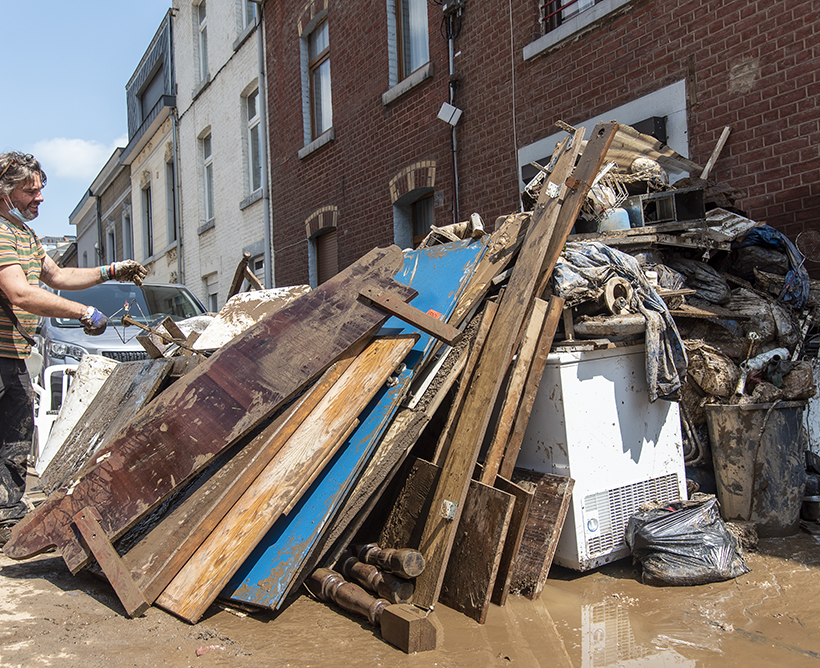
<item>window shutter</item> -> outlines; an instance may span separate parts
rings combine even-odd
[[[317,278],[318,284],[321,284],[338,273],[337,244],[337,231],[333,229],[316,237],[317,263]]]

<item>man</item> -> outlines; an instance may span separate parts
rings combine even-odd
[[[39,287],[40,281],[53,288],[63,290],[84,289],[111,279],[141,283],[147,271],[138,263],[130,260],[96,268],[61,268],[45,253],[37,236],[27,223],[37,217],[47,176],[32,155],[11,152],[0,154],[0,438],[0,547],[7,542],[12,526],[24,516],[28,508],[25,498],[27,459],[33,436],[33,395],[25,361],[30,354],[38,316],[78,319],[88,334],[99,335],[107,328],[107,317],[94,308],[59,296]]]

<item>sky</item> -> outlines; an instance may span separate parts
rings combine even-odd
[[[22,0],[0,0],[0,14],[4,27],[1,44],[3,49],[2,101],[0,105],[0,153],[13,150],[34,154],[48,176],[39,215],[31,224],[39,236],[76,235],[75,226],[69,224],[69,217],[115,149],[127,144],[126,84],[133,74],[171,4],[171,0],[41,0],[35,3]]]

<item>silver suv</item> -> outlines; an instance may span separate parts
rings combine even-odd
[[[84,290],[56,292],[62,296],[95,307],[109,318],[109,326],[101,336],[90,336],[85,333],[78,320],[66,318],[42,318],[37,331],[41,339],[40,350],[43,357],[43,368],[58,364],[77,364],[84,353],[100,355],[119,361],[133,361],[147,359],[147,354],[135,337],[146,332],[134,326],[123,328],[120,321],[127,305],[129,315],[140,323],[148,324],[159,318],[169,316],[178,321],[206,313],[204,306],[185,286],[177,284],[145,284],[138,286],[132,283],[109,281]]]

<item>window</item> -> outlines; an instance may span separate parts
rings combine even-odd
[[[249,264],[252,272],[262,285],[265,285],[265,276],[264,255],[259,255],[259,256],[252,258]]]
[[[197,8],[198,26],[199,37],[198,41],[199,51],[199,75],[200,81],[207,81],[209,77],[208,64],[207,18],[206,9],[206,0],[202,0]]]
[[[260,134],[261,130],[258,93],[258,89],[248,95],[246,99],[248,155],[248,179],[250,191],[252,193],[260,189],[261,185],[262,172],[261,167],[261,138]]]
[[[152,196],[150,184],[142,192],[143,214],[144,258],[149,258],[154,255],[153,234]]]
[[[308,35],[308,70],[311,128],[311,140],[316,138],[332,126],[332,115],[328,21],[324,20]]]
[[[538,0],[540,14],[539,19],[541,36],[523,47],[524,60],[528,60],[541,54],[549,52],[568,38],[577,38],[578,35],[593,29],[598,25],[602,25],[602,19],[624,9],[633,0]]]
[[[334,227],[319,235],[315,238],[317,271],[316,275],[317,281],[317,285],[320,285],[338,273],[337,240],[337,231]]]
[[[168,243],[176,241],[177,237],[176,204],[176,190],[175,185],[174,162],[171,160],[165,164],[166,194],[166,201],[167,213],[166,217],[167,223],[167,235]]]
[[[395,0],[398,47],[399,80],[401,80],[429,61],[427,0]]]
[[[141,117],[144,122],[148,117],[152,110],[165,92],[165,84],[164,69],[162,65],[162,61],[160,61],[160,67],[147,84],[138,96],[140,105]]]
[[[595,0],[547,0],[540,5],[542,28],[543,32],[548,32],[555,29],[569,19],[590,8],[595,4]]]
[[[209,134],[201,139],[203,162],[204,204],[205,221],[208,222],[214,219],[214,192],[213,161],[212,144],[211,135]]]
[[[117,259],[116,248],[116,239],[114,227],[109,227],[106,232],[105,252],[106,260],[106,264],[114,263]]]
[[[123,213],[122,218],[123,255],[123,259],[134,259],[133,238],[133,233],[130,214],[130,207],[128,207],[129,213]]]
[[[413,236],[413,248],[417,247],[430,231],[433,224],[434,201],[433,194],[431,193],[414,202],[410,205]]]
[[[255,3],[250,0],[241,0],[242,6],[242,26],[245,28],[251,25],[255,21],[257,8]]]

